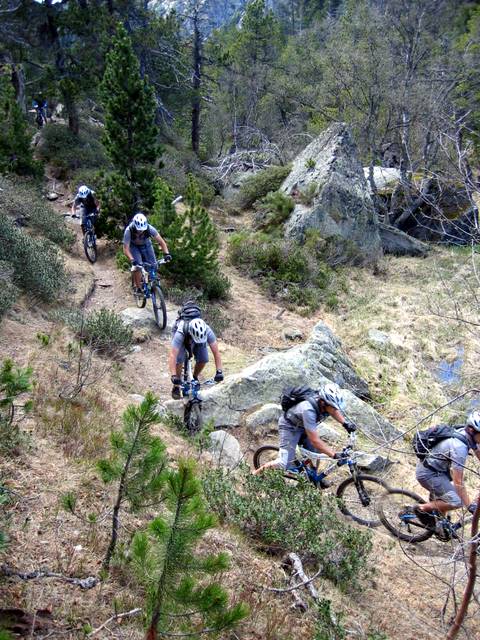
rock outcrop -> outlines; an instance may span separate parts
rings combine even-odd
[[[368,384],[356,374],[351,363],[342,351],[341,344],[326,325],[320,321],[315,327],[308,341],[283,352],[270,354],[236,374],[230,376],[221,384],[202,391],[204,420],[212,419],[216,427],[231,427],[243,425],[247,414],[268,403],[278,402],[281,393],[285,386],[305,383],[316,388],[327,381],[334,381],[347,390],[347,415],[359,424],[363,430],[377,439],[382,440],[398,433],[394,427],[370,406],[359,398],[368,396]],[[183,403],[176,401],[167,401],[166,408],[176,413],[183,409]],[[252,428],[258,428],[258,423],[254,417]]]
[[[379,223],[379,232],[384,253],[401,256],[404,255],[422,257],[426,256],[429,250],[428,245],[400,230],[390,225]]]
[[[358,158],[357,149],[349,128],[344,123],[337,123],[330,127],[304,149],[294,161],[291,172],[282,185],[280,190],[294,197],[297,203],[293,212],[285,226],[286,237],[302,241],[308,229],[317,229],[323,238],[341,237],[352,261],[359,263],[375,262],[382,253],[377,217],[365,178],[363,168]]]
[[[229,468],[233,468],[239,465],[243,458],[243,456],[239,442],[234,436],[223,430],[218,430],[213,432],[209,436],[209,445],[208,450],[211,454],[213,459],[216,464]]]

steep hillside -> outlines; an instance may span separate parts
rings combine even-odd
[[[19,364],[32,366],[37,383],[34,393],[35,411],[21,427],[30,434],[18,457],[8,457],[1,462],[1,477],[11,494],[5,510],[10,541],[3,563],[20,571],[47,570],[67,576],[98,575],[107,533],[108,514],[112,496],[101,483],[91,464],[107,452],[109,430],[118,425],[122,409],[138,395],[152,389],[163,401],[169,396],[170,383],[166,365],[169,338],[154,332],[118,364],[94,358],[101,375],[69,412],[59,408],[56,399],[73,374],[68,354],[73,332],[43,304],[33,306],[27,296],[21,298],[0,325],[1,358],[12,357]],[[439,249],[426,259],[384,258],[375,272],[352,268],[346,273],[347,287],[335,312],[319,312],[307,318],[282,309],[266,298],[256,285],[231,267],[221,266],[232,279],[232,299],[221,307],[231,321],[220,343],[227,376],[262,356],[269,349],[288,348],[284,330],[294,327],[305,336],[320,317],[334,329],[361,374],[369,381],[375,406],[401,429],[406,429],[455,395],[457,387],[465,390],[473,376],[480,346],[477,335],[462,329],[456,322],[432,315],[430,303],[445,309],[453,293],[444,289],[443,271],[452,274],[451,282],[465,282],[469,256]],[[339,637],[401,640],[428,640],[440,637],[453,605],[447,587],[456,576],[457,598],[464,581],[463,562],[454,545],[431,541],[407,550],[380,528],[373,532],[373,550],[368,559],[368,569],[343,593],[323,578],[316,581],[321,597],[332,601],[332,610],[345,613],[342,622],[346,635],[320,635],[314,638]],[[224,578],[233,597],[249,602],[251,615],[230,638],[265,638],[278,640],[301,636],[314,637],[315,616],[313,607],[305,615],[291,610],[291,593],[276,594],[269,589],[286,584],[280,558],[259,552],[261,545],[225,525],[206,536],[206,548],[228,551],[232,565]],[[97,628],[116,611],[128,611],[140,605],[141,595],[119,559],[109,580],[87,591],[53,578],[23,581],[4,577],[0,589],[4,605],[30,611],[49,610],[44,637],[80,638]],[[83,257],[77,225],[77,240],[66,261],[75,286],[69,297],[89,311],[105,307],[119,312],[130,305],[128,276],[115,268],[114,250],[101,241],[98,261],[92,268]],[[390,484],[415,488],[413,459],[406,441],[381,451],[397,461],[387,478]],[[165,425],[157,428],[173,460],[186,454],[208,460],[180,435]],[[134,616],[99,632],[95,637],[143,638],[139,622]],[[458,358],[458,346],[463,347],[459,377],[451,387],[442,383],[438,373],[440,364]],[[248,459],[254,447],[265,438],[275,440],[275,433],[262,435],[235,430]],[[79,518],[58,508],[61,496],[69,491],[77,492]],[[127,537],[154,512],[124,518]],[[437,416],[460,415],[465,406],[458,403]],[[59,215],[66,210],[67,197],[55,204]],[[475,634],[475,620],[466,624]],[[365,444],[375,450],[375,442]]]

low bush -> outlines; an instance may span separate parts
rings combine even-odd
[[[337,304],[336,291],[340,285],[338,276],[327,264],[319,247],[317,253],[311,244],[302,245],[262,233],[239,232],[232,235],[229,240],[228,251],[228,258],[231,264],[239,267],[251,277],[259,279],[262,286],[271,296],[293,308],[307,311],[316,310],[322,303],[332,308]]]
[[[196,181],[202,196],[202,202],[203,206],[209,206],[215,196],[215,189],[209,177],[203,169],[197,157],[192,151],[185,149],[179,149],[171,145],[165,145],[162,157],[162,166],[159,171],[159,175],[169,184],[175,196],[186,194],[188,183],[188,174],[194,175]]]
[[[33,188],[19,182],[13,182],[5,178],[0,178],[0,209],[6,214],[19,222],[22,226],[31,227],[50,240],[63,248],[67,248],[73,244],[75,236],[68,228],[63,218],[58,215],[46,200],[42,200],[39,193]]]
[[[279,226],[285,222],[293,211],[295,206],[293,198],[278,191],[268,193],[258,204],[257,207],[257,214],[255,218],[255,228],[265,230]]]
[[[192,300],[197,302],[202,310],[202,316],[212,329],[217,337],[221,337],[222,334],[229,325],[229,321],[219,306],[212,304],[202,296],[202,292],[195,288],[187,288],[183,289],[178,287],[169,287],[165,292],[168,299],[176,304],[180,307],[188,301]]]
[[[205,494],[210,506],[223,521],[238,527],[253,538],[268,546],[271,551],[279,553],[294,552],[318,565],[323,577],[331,580],[341,588],[352,587],[364,571],[372,545],[370,531],[356,528],[347,523],[337,508],[335,497],[320,493],[313,485],[301,481],[289,486],[280,472],[271,471],[260,476],[254,476],[246,469],[241,479],[241,487],[237,486],[232,475],[220,469],[209,469],[203,480]]]
[[[25,368],[17,367],[12,360],[6,359],[3,363],[0,369],[0,451],[6,455],[10,454],[15,455],[19,453],[18,449],[24,439],[24,435],[20,429],[20,423],[24,415],[32,409],[32,401],[29,399],[22,403],[18,399],[32,390],[32,385],[31,381],[32,371],[30,367]]]
[[[84,342],[91,344],[96,351],[114,358],[123,356],[130,349],[133,339],[133,334],[132,329],[124,324],[120,316],[113,311],[104,308],[93,312],[86,317],[80,330],[80,336]]]
[[[42,138],[39,147],[39,154],[41,159],[47,162],[53,167],[56,177],[63,179],[70,177],[73,172],[81,168],[95,169],[109,166],[100,138],[102,130],[98,127],[86,123],[82,123],[79,135],[75,136],[66,125],[52,123],[45,126],[42,131]]]
[[[239,207],[245,209],[249,208],[258,200],[264,197],[270,192],[277,191],[285,179],[289,175],[291,168],[290,164],[285,166],[271,166],[254,174],[243,182],[238,193],[236,203]]]
[[[4,213],[0,213],[0,236],[2,240],[0,244],[0,260],[9,264],[13,269],[13,283],[29,295],[31,299],[38,297],[44,301],[50,302],[58,298],[66,286],[68,281],[65,271],[63,262],[56,247],[50,241],[40,238],[35,238],[29,235],[23,230],[15,226],[11,220]]]

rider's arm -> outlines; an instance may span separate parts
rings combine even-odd
[[[221,371],[222,369],[222,362],[220,353],[218,345],[218,342],[215,340],[214,342],[210,343],[210,348],[212,352],[214,358],[215,364],[217,371]]]
[[[318,451],[327,455],[332,458],[333,458],[335,454],[334,450],[330,447],[322,440],[321,440],[316,431],[306,429],[305,431],[309,441]]]
[[[76,213],[77,199],[78,198],[75,198],[72,204],[71,210],[71,214],[72,216]]]
[[[455,468],[452,467],[451,472],[453,484],[457,493],[461,499],[463,504],[467,507],[471,504],[469,497],[464,484],[463,478],[464,474],[464,470]]]
[[[124,253],[130,261],[133,261],[134,259],[133,255],[130,250],[130,246],[129,243],[123,243],[123,251]]]
[[[161,235],[157,233],[158,234],[154,236],[154,240],[158,243],[161,248],[161,249],[164,254],[168,254],[169,253],[167,245],[165,241],[161,236]]]
[[[337,421],[341,424],[345,423],[345,418],[341,412],[337,409],[336,409],[329,405],[326,405],[325,408],[326,412]]]
[[[179,352],[179,348],[172,346],[168,358],[168,364],[171,376],[175,376],[176,374],[176,367],[177,357]]]

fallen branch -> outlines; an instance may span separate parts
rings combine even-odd
[[[295,571],[294,576],[298,576],[302,581],[303,586],[307,589],[314,600],[318,600],[319,596],[318,592],[313,584],[312,580],[306,575],[304,571],[302,562],[300,558],[297,554],[292,552],[288,554],[286,558],[286,562],[292,565],[292,566]]]
[[[17,577],[23,580],[29,580],[43,578],[56,578],[85,590],[95,587],[100,581],[99,577],[89,576],[85,578],[74,578],[53,572],[40,570],[28,572],[23,572],[17,571],[3,564],[0,568],[0,575],[8,577]]]
[[[101,625],[95,629],[91,631],[88,635],[89,638],[95,635],[103,629],[112,622],[120,620],[124,618],[132,616],[137,615],[142,612],[142,608],[136,608],[129,611],[113,615]]]
[[[479,539],[478,534],[480,515],[480,494],[477,498],[477,505],[473,517],[471,531],[472,538],[469,542],[470,546],[468,564],[468,578],[461,603],[454,620],[451,625],[445,640],[452,640],[456,638],[466,616],[469,604],[473,595],[476,579],[477,553],[479,546]]]

